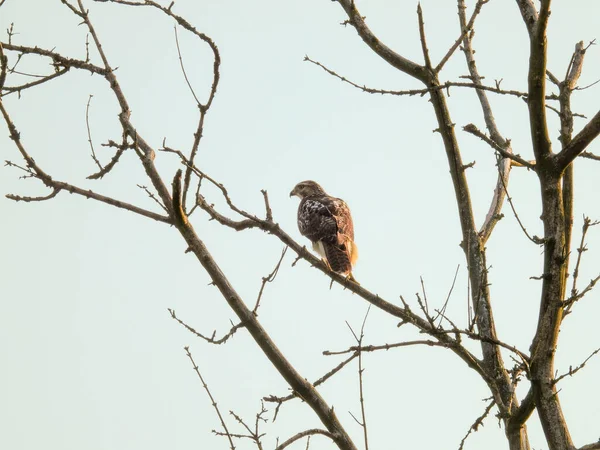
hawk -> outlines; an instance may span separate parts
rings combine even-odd
[[[324,260],[331,270],[345,276],[349,279],[356,282],[352,274],[352,268],[358,257],[358,252],[354,240],[354,234],[353,223],[349,207],[343,200],[328,195],[320,185],[313,181],[308,180],[298,183],[290,193],[290,197],[297,196],[301,199],[298,210],[297,221],[300,233],[311,241],[314,249]]]

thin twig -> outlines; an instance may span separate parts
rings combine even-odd
[[[568,372],[558,377],[553,380],[553,384],[557,384],[559,381],[568,376],[572,376],[580,370],[584,368],[587,362],[594,356],[600,352],[600,348],[594,350],[583,362],[575,368],[573,369],[571,365]]]
[[[200,107],[202,103],[198,99],[192,86],[188,78],[183,61],[180,48],[178,36],[177,25],[174,26],[174,31],[177,50],[179,60],[181,69],[184,77],[189,89],[195,100],[197,105]]]
[[[89,113],[91,101],[94,95],[90,94],[88,100],[86,107],[86,111],[85,118],[88,138],[88,142],[90,146],[92,158],[100,170],[102,172],[104,168],[99,161],[96,156],[94,148],[91,134],[91,130],[89,120]]]
[[[10,199],[15,201],[32,202],[37,202],[49,200],[55,197],[60,191],[60,189],[56,188],[47,196],[34,197],[22,196],[11,194],[6,194],[6,197]]]
[[[420,2],[419,2],[417,7],[418,23],[422,52],[424,59],[425,63],[425,67],[429,69],[433,71],[431,62],[427,45],[425,32],[424,25],[424,21],[422,9]]]
[[[594,288],[594,287],[600,279],[600,275],[599,275],[592,279],[591,279],[587,286],[580,292],[576,295],[568,298],[563,303],[566,309],[570,310],[573,304],[581,299]]]
[[[236,421],[240,424],[246,429],[248,433],[247,435],[238,434],[234,434],[231,436],[238,438],[246,438],[252,440],[256,445],[259,450],[263,450],[261,439],[266,433],[260,433],[259,428],[259,423],[268,421],[262,416],[268,411],[264,408],[264,404],[265,403],[261,402],[261,411],[256,414],[255,426],[254,430],[250,428],[242,418],[234,412],[230,410],[230,414],[236,419]],[[216,435],[223,435],[223,433],[212,430]]]
[[[256,315],[259,307],[260,303],[266,284],[274,281],[279,271],[282,262],[288,249],[287,245],[283,250],[279,259],[275,267],[270,274],[262,278],[262,281],[260,290],[252,312]]]
[[[352,355],[340,363],[321,377],[311,384],[316,387],[323,383],[329,379],[338,372],[350,362],[359,356],[356,350]],[[292,399],[299,397],[298,393],[294,392],[286,396],[280,396],[270,395],[263,398],[264,401],[277,403],[281,404]]]
[[[121,156],[127,149],[134,148],[134,146],[127,143],[127,135],[125,132],[123,135],[123,140],[122,144],[118,144],[111,140],[106,144],[101,144],[102,146],[107,147],[116,147],[117,149],[110,162],[100,171],[88,176],[87,179],[91,179],[93,180],[100,179],[112,170],[119,161]]]
[[[518,155],[509,152],[504,148],[498,145],[497,143],[482,132],[473,124],[468,124],[462,128],[463,130],[473,135],[478,137],[485,142],[503,157],[514,161],[522,166],[529,168],[527,169],[535,170],[535,164],[531,162],[524,159]]]
[[[153,200],[168,214],[169,212],[168,210],[154,194],[149,190],[147,186],[139,185],[138,183],[137,187],[145,191],[148,196]]]
[[[526,99],[528,94],[522,91],[501,89],[497,86],[489,86],[472,83],[452,81],[447,81],[437,86],[422,89],[400,90],[391,90],[371,88],[354,82],[330,69],[323,64],[310,58],[309,56],[305,56],[303,60],[313,64],[321,68],[327,73],[352,86],[364,92],[372,94],[403,96],[413,96],[417,95],[422,96],[428,93],[441,90],[447,90],[452,87],[469,88],[479,90]],[[548,95],[546,100],[557,100],[557,95]]]
[[[359,422],[363,430],[363,434],[365,446],[365,450],[368,450],[369,447],[368,442],[368,432],[365,408],[364,395],[364,391],[363,374],[364,370],[362,362],[362,352],[361,350],[364,337],[364,330],[368,316],[370,311],[371,305],[369,305],[362,324],[360,332],[360,337],[357,338],[351,328],[350,328],[354,336],[357,341],[358,351],[358,366],[359,388],[359,396],[361,411],[362,422]]]
[[[201,382],[203,387],[208,395],[210,399],[212,405],[215,410],[225,434],[227,436],[230,446],[231,450],[235,450],[235,446],[233,442],[232,436],[229,431],[221,413],[216,402],[199,370],[198,366],[195,362],[191,354],[188,346],[184,347],[186,354],[190,360],[192,364],[193,368]]]
[[[455,285],[458,273],[460,268],[460,264],[458,264],[455,273],[452,284],[446,298],[444,305],[433,320],[437,320],[440,316],[446,317],[444,315]],[[441,318],[439,327],[441,328]]]
[[[38,80],[28,83],[22,85],[14,86],[3,86],[3,83],[0,82],[0,88],[8,93],[2,95],[4,96],[10,95],[12,93],[17,93],[19,94],[23,91],[29,88],[37,86],[52,80],[61,76],[67,73],[70,69],[69,67],[65,67],[48,76],[43,76]]]
[[[359,351],[362,352],[372,352],[382,350],[389,350],[395,348],[405,347],[417,345],[424,345],[434,347],[438,347],[449,348],[449,345],[437,341],[429,340],[414,340],[412,341],[406,341],[397,343],[377,345],[357,346],[352,346],[347,349],[338,351],[323,351],[323,355],[329,356],[334,355],[338,355],[350,353],[356,353],[356,357]]]
[[[467,433],[463,438],[460,443],[459,450],[463,449],[465,441],[473,431],[478,431],[479,426],[483,426],[483,421],[487,416],[495,404],[495,400],[492,400],[488,405],[482,415],[478,417],[475,421],[470,427]]]
[[[304,437],[310,437],[311,435],[320,434],[329,437],[333,441],[335,441],[334,436],[328,431],[320,429],[309,429],[298,433],[288,439],[281,444],[276,447],[275,450],[283,450],[293,443],[300,439]]]
[[[585,239],[589,228],[596,225],[600,222],[596,221],[592,222],[590,218],[586,216],[583,217],[582,234],[580,244],[577,250],[578,254],[575,267],[573,273],[573,279],[571,293],[571,299],[576,298],[579,294],[577,290],[577,284],[579,273],[580,264],[582,259],[583,253],[587,251],[587,247],[585,243]],[[574,302],[575,301],[571,301],[565,308],[564,314],[567,315],[570,311]]]
[[[464,39],[473,29],[475,20],[481,10],[483,5],[489,2],[489,0],[478,0],[477,4],[476,4],[470,19],[467,25],[462,28],[461,34],[435,68],[434,72],[439,73],[445,64],[450,58],[454,53]]]
[[[532,242],[537,245],[541,245],[545,242],[542,239],[535,235],[531,236],[528,232],[521,220],[519,216],[513,203],[512,198],[509,193],[507,187],[503,181],[502,186],[506,193],[506,198],[510,206],[514,216],[516,219],[521,229],[528,239]]]
[[[220,338],[216,339],[216,329],[210,337],[206,336],[200,333],[177,317],[174,310],[168,308],[168,311],[172,318],[186,328],[186,329],[207,342],[212,344],[219,345],[223,344],[229,340],[235,333],[240,328],[244,327],[244,323],[239,323],[232,326],[230,330]]]

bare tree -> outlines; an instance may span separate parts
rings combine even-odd
[[[549,449],[600,449],[600,442],[576,447],[561,407],[558,381],[581,370],[590,358],[560,376],[554,368],[560,327],[564,319],[600,279],[600,274],[583,285],[577,283],[588,230],[598,222],[585,217],[581,241],[573,244],[574,160],[581,157],[598,161],[599,157],[585,150],[600,133],[600,111],[575,133],[571,96],[577,89],[588,45],[579,41],[562,78],[547,69],[547,30],[550,19],[550,0],[542,0],[538,8],[532,0],[515,0],[529,38],[529,67],[526,91],[504,89],[499,82],[487,85],[477,69],[473,41],[476,19],[490,0],[478,0],[469,12],[464,0],[457,0],[458,19],[457,36],[439,62],[432,59],[428,46],[424,12],[419,4],[416,19],[424,63],[416,62],[391,49],[373,33],[353,0],[337,0],[347,17],[342,25],[354,28],[369,49],[399,71],[422,83],[422,88],[400,91],[372,89],[353,81],[308,56],[306,60],[352,87],[366,92],[400,96],[420,95],[430,101],[447,157],[462,234],[462,248],[467,266],[470,297],[469,320],[462,324],[445,314],[452,288],[442,309],[431,309],[424,284],[413,305],[401,296],[399,302],[376,295],[370,286],[359,285],[335,273],[278,225],[267,192],[263,190],[264,212],[252,213],[237,205],[225,186],[203,170],[197,159],[208,113],[214,102],[221,75],[221,55],[214,41],[176,12],[173,3],[164,4],[151,0],[104,0],[125,7],[149,8],[175,21],[176,25],[207,45],[213,56],[212,80],[206,97],[197,94],[187,75],[181,52],[179,58],[186,82],[199,110],[192,146],[185,151],[164,144],[154,149],[131,118],[131,107],[88,10],[82,0],[60,2],[87,27],[90,39],[84,59],[67,56],[45,45],[20,45],[12,29],[1,44],[0,111],[21,160],[6,161],[8,165],[41,182],[50,191],[37,197],[6,194],[13,201],[36,202],[49,200],[64,192],[83,196],[171,226],[170,230],[179,234],[239,320],[222,336],[202,334],[170,310],[171,317],[209,344],[222,344],[241,329],[245,329],[292,390],[289,395],[269,395],[251,424],[233,413],[242,433],[231,432],[189,349],[185,351],[213,405],[222,428],[214,433],[224,436],[230,449],[242,439],[261,449],[265,446],[260,426],[266,419],[266,404],[274,405],[274,417],[285,402],[301,398],[319,419],[323,427],[301,430],[275,447],[283,450],[299,440],[316,435],[328,437],[339,449],[369,448],[369,442],[363,390],[364,353],[420,344],[448,349],[485,383],[491,396],[483,414],[475,420],[459,447],[495,407],[510,449],[531,449],[526,425],[533,412],[537,412]],[[94,148],[89,119],[90,98],[87,105],[86,118],[90,151],[98,170],[87,178],[99,181],[117,166],[124,152],[135,152],[150,184],[143,188],[158,206],[152,210],[57,179],[35,160],[35,149],[30,149],[18,130],[27,127],[27,123],[17,124],[10,114],[10,98],[75,72],[82,71],[104,78],[119,106],[120,138],[102,144],[115,151],[108,163],[102,163]],[[311,383],[288,360],[260,322],[258,313],[265,286],[275,280],[288,249],[331,279],[372,306],[427,336],[418,340],[378,345],[364,345],[366,317],[359,331],[349,326],[357,342],[346,350],[326,353],[347,355],[345,360]],[[545,257],[540,271],[539,314],[530,349],[519,349],[497,334],[493,311],[499,307],[492,299],[486,246],[507,204],[532,245],[539,246]],[[258,229],[285,246],[272,272],[263,278],[257,299],[245,299],[240,296],[192,223],[208,219],[238,231]],[[476,223],[466,171],[474,165],[464,161],[448,102],[449,89],[462,89],[477,95],[487,132],[470,123],[463,126],[464,131],[477,137],[496,155],[498,176],[488,212],[482,224]],[[345,424],[321,394],[318,388],[356,359],[358,363],[361,415],[354,418],[362,430],[362,444],[353,440]],[[497,124],[488,96],[493,94],[515,97],[527,103],[533,155],[531,160],[516,154],[509,140]],[[537,177],[542,201],[543,236],[531,235],[523,225],[508,193],[509,178],[513,167]],[[33,56],[49,62],[54,71],[18,84],[20,60]],[[462,52],[468,74],[457,81],[440,78],[447,63]],[[182,164],[174,177],[155,164],[157,152],[164,152]],[[546,115],[557,113],[560,120],[560,147],[554,151]],[[227,209],[220,209],[206,196],[204,186],[211,185],[221,196]],[[516,389],[518,384],[527,386],[527,394],[520,399]],[[479,349],[474,349],[467,341],[477,342]],[[99,58],[90,57],[91,46]],[[553,89],[545,89],[549,80]]]

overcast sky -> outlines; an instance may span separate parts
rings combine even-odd
[[[14,203],[3,194],[46,195],[46,188],[5,165],[0,170],[0,448],[15,450],[226,449],[228,441],[211,433],[221,425],[182,348],[188,344],[233,433],[244,431],[227,412],[231,410],[252,423],[263,396],[287,394],[286,385],[242,328],[226,345],[215,347],[200,341],[170,318],[167,308],[204,334],[225,333],[236,319],[173,227],[64,192],[44,203]],[[343,83],[302,59],[307,55],[360,84],[384,89],[408,89],[420,86],[373,55],[350,27],[339,26],[345,17],[338,3],[322,0],[295,1],[179,0],[172,9],[215,40],[222,54],[221,83],[206,122],[197,165],[224,184],[239,207],[263,215],[261,188],[268,190],[275,218],[286,231],[306,245],[296,228],[297,200],[287,196],[298,181],[314,178],[331,194],[346,199],[353,212],[360,258],[354,274],[364,287],[397,304],[401,295],[418,309],[415,296],[423,277],[431,307],[442,306],[460,264],[447,314],[463,327],[467,322],[467,280],[453,190],[433,111],[426,98],[369,95]],[[474,420],[485,410],[486,385],[450,351],[426,347],[410,347],[365,356],[365,397],[372,449],[419,448],[456,449]],[[74,70],[57,80],[3,100],[33,158],[53,177],[154,210],[159,208],[137,185],[150,184],[132,151],[101,181],[85,180],[96,169],[88,148],[85,112],[91,94],[89,118],[94,146],[101,161],[108,162],[112,152],[99,144],[120,138],[116,103],[104,79]],[[150,145],[190,149],[198,112],[180,71],[172,21],[155,10],[86,1],[91,17],[132,108],[132,121]],[[365,301],[335,285],[330,290],[328,278],[288,252],[275,283],[268,285],[258,317],[285,355],[308,380],[315,380],[341,361],[342,357],[322,356],[322,350],[340,350],[355,344],[346,322],[358,330],[368,307]],[[501,339],[527,351],[536,326],[540,283],[529,278],[541,275],[542,252],[523,235],[508,206],[487,247],[496,326]],[[478,65],[488,84],[501,79],[503,88],[526,90],[528,37],[516,4],[496,0],[485,6],[477,23],[474,43]],[[193,217],[195,228],[247,304],[254,304],[263,277],[274,268],[283,246],[277,239],[257,231],[236,232],[219,226],[199,210]],[[85,58],[86,27],[58,0],[6,0],[0,9],[1,33],[14,23],[13,43],[46,48],[77,58]],[[491,149],[461,130],[467,123],[484,124],[474,92],[451,89],[449,102],[465,162],[477,161],[468,174],[477,222],[483,222],[497,176]],[[549,70],[563,76],[576,43],[597,38],[600,3],[593,0],[554,3],[549,30]],[[561,401],[576,446],[600,438],[599,358],[575,376],[561,381]],[[362,0],[358,7],[380,39],[405,56],[421,63],[415,0]],[[559,374],[580,363],[600,345],[595,318],[600,312],[598,291],[582,300],[563,324],[557,358]],[[363,433],[348,412],[359,415],[357,368],[354,363],[319,389],[360,446]],[[459,35],[455,1],[423,0],[431,57],[437,62]],[[491,96],[499,129],[523,158],[532,159],[526,105],[521,99]],[[600,162],[576,161],[575,242],[579,241],[583,214],[599,220]],[[310,409],[298,400],[284,404],[273,424],[273,405],[268,404],[265,449],[299,431],[321,425]],[[534,172],[514,168],[509,188],[517,209],[530,234],[542,234],[538,185]],[[188,75],[198,95],[205,99],[212,79],[212,56],[207,46],[180,29],[179,37]],[[367,344],[392,343],[417,338],[418,334],[377,310],[372,309],[365,327]],[[507,449],[495,416],[467,441],[467,448]],[[600,230],[591,229],[580,276],[583,285],[600,271]],[[589,117],[597,112],[600,87],[596,86],[574,94],[574,110]],[[589,48],[579,86],[587,86],[600,78],[600,51]],[[0,159],[23,164],[3,122],[0,126]],[[174,156],[159,152],[155,163],[167,181],[179,166]],[[456,81],[467,72],[459,51],[441,76]],[[51,74],[49,62],[25,57],[19,71]],[[532,449],[546,446],[535,416],[529,422]],[[557,147],[558,120],[549,112],[551,135]],[[316,436],[310,448],[334,448],[325,438]],[[222,207],[217,191],[206,188],[206,198]],[[251,442],[241,441],[237,449],[252,448]],[[10,75],[6,85],[25,81]],[[598,142],[587,149],[600,154]]]

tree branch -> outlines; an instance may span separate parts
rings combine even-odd
[[[584,151],[587,147],[600,133],[600,110],[571,141],[561,152],[557,154],[555,158],[557,167],[559,170],[563,170],[578,156]]]
[[[354,0],[337,0],[348,16],[348,21],[356,30],[363,41],[377,54],[394,67],[403,72],[413,77],[425,82],[427,78],[424,67],[417,64],[395,52],[380,41],[372,32],[366,24],[363,18],[357,9]]]
[[[549,14],[550,0],[542,0],[540,13],[530,36],[530,51],[528,81],[528,105],[533,149],[537,162],[541,163],[545,158],[551,154],[551,144],[548,131],[545,107],[545,92],[546,58],[547,46],[546,31]]]
[[[296,434],[285,441],[281,444],[276,447],[275,450],[283,450],[301,438],[317,434],[320,434],[326,436],[335,442],[334,436],[329,432],[325,430],[319,429],[310,429]]]
[[[212,405],[215,410],[220,422],[222,427],[223,427],[224,433],[227,437],[230,445],[231,450],[235,450],[235,446],[233,442],[232,437],[227,427],[216,402],[206,383],[199,370],[199,368],[195,362],[191,354],[188,346],[184,347],[187,356],[190,360],[192,364],[193,368],[201,382],[203,387],[208,395]]]

